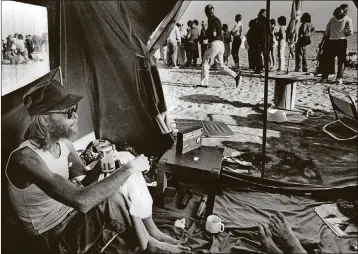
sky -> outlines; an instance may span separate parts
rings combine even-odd
[[[47,31],[47,12],[46,8],[38,6],[10,1],[2,1],[2,38],[4,38],[9,34],[19,33],[26,34],[41,34]],[[192,1],[181,19],[185,23],[189,20],[196,19],[200,22],[207,19],[204,13],[205,6],[209,3],[214,6],[216,16],[220,19],[223,24],[225,23],[229,25],[229,30],[234,24],[234,18],[236,14],[241,14],[243,17],[244,30],[250,20],[256,18],[260,9],[266,7],[266,1],[243,1],[237,0],[235,1]],[[303,0],[303,12],[309,12],[312,17],[312,22],[315,27],[320,30],[325,29],[327,23],[332,16],[333,10],[341,4],[345,3],[349,5],[349,10],[348,15],[352,18],[355,32],[357,29],[357,10],[353,2],[344,0],[336,1],[309,1]],[[271,0],[271,17],[276,19],[282,15],[289,19],[291,10],[292,0],[283,1]]]
[[[256,18],[259,10],[266,7],[266,1],[241,1],[238,0],[234,1],[192,1],[180,20],[186,24],[187,20],[197,19],[200,24],[202,20],[207,20],[207,19],[204,13],[204,9],[207,4],[213,4],[215,11],[215,15],[221,20],[222,24],[227,23],[230,29],[235,23],[234,18],[236,14],[241,14],[243,17],[243,23],[247,28],[249,20]],[[312,24],[319,30],[325,29],[326,25],[333,14],[334,9],[342,4],[346,3],[349,7],[348,16],[352,18],[353,22],[354,30],[357,31],[357,9],[352,1],[346,1],[342,0],[338,1],[307,1],[303,0],[302,8],[304,12],[310,13],[312,18]],[[283,1],[271,0],[271,13],[270,17],[276,19],[280,16],[284,16],[289,20],[291,11],[292,1],[287,0]]]
[[[41,35],[43,33],[48,32],[47,9],[44,7],[27,4],[11,1],[1,1],[2,8],[1,13],[2,28],[1,35],[2,39],[6,38],[9,34],[13,35],[16,33],[24,35],[29,34],[37,34]]]

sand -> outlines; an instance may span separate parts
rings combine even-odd
[[[331,77],[331,82],[327,84],[316,83],[312,81],[299,82],[297,86],[296,101],[296,108],[303,109],[302,113],[287,114],[288,121],[284,123],[277,123],[269,122],[267,134],[267,153],[268,159],[266,176],[278,180],[327,185],[339,185],[344,183],[334,179],[334,170],[343,165],[348,170],[346,180],[356,182],[357,148],[354,142],[337,142],[322,131],[321,127],[333,119],[332,108],[327,92],[327,87],[333,87],[350,94],[356,102],[357,98],[357,69],[346,68],[343,85],[337,85],[334,81],[335,77]],[[204,140],[204,144],[215,145],[226,147],[228,159],[238,159],[242,166],[244,161],[253,164],[250,171],[246,167],[232,167],[228,170],[236,170],[260,177],[260,159],[262,139],[263,115],[259,107],[264,101],[264,79],[244,77],[242,85],[236,89],[234,80],[230,77],[215,71],[210,72],[209,87],[194,87],[200,84],[200,68],[192,69],[168,69],[160,62],[159,69],[169,115],[172,122],[176,119],[218,120],[228,124],[235,134],[232,138]],[[316,50],[323,34],[314,34],[308,51],[309,67],[309,72],[314,72],[316,67]],[[348,41],[348,52],[357,52],[357,33]],[[240,64],[243,68],[247,67],[247,50],[240,49]],[[274,84],[271,80],[269,84],[268,98],[269,104],[273,99],[273,92]],[[322,116],[316,119],[308,118],[304,115],[308,110],[312,110],[316,116]],[[290,60],[290,70],[294,71],[294,60]],[[234,65],[230,56],[229,66]]]

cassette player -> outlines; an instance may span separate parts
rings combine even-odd
[[[189,128],[179,132],[177,134],[176,152],[179,154],[184,154],[201,146],[202,140],[202,132],[203,130],[201,126],[196,126]]]

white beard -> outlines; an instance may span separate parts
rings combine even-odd
[[[54,120],[56,121],[52,121],[50,129],[52,130],[51,133],[52,136],[61,139],[59,138],[71,139],[75,138],[78,134],[77,120],[73,125],[69,125],[64,121],[58,121]]]

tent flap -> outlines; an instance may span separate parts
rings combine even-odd
[[[117,145],[127,144],[132,146],[139,152],[150,154],[160,154],[173,144],[173,139],[166,115],[166,107],[160,79],[156,66],[148,58],[149,54],[145,45],[150,35],[163,19],[175,5],[176,1],[157,2],[147,1],[126,2],[122,1],[92,1],[88,2],[74,1],[62,1],[61,64],[64,70],[67,87],[76,86],[82,87],[81,92],[87,99],[90,112],[86,117],[92,119],[95,132],[97,138],[106,139]]]
[[[163,20],[153,33],[151,36],[150,41],[148,47],[151,55],[153,55],[158,48],[163,44],[163,41],[167,39],[176,21],[178,21],[184,13],[190,4],[191,1],[183,1],[181,0],[176,3],[174,7],[170,12]]]

